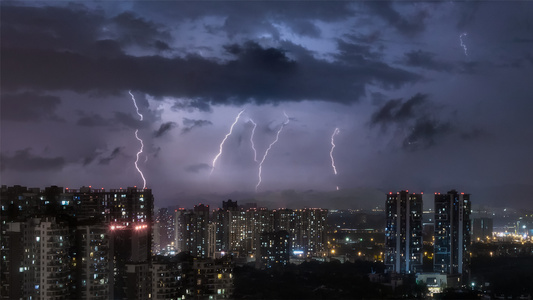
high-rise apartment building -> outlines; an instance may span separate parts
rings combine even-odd
[[[111,288],[114,284],[113,272],[112,271],[113,261],[112,252],[110,248],[111,244],[108,226],[89,224],[76,226],[75,248],[77,252],[73,253],[72,265],[74,269],[75,286],[73,298],[80,299],[86,299],[103,300],[113,298]]]
[[[83,187],[77,190],[53,186],[44,189],[1,186],[0,193],[1,266],[2,287],[1,297],[7,299],[21,298],[46,299],[133,299],[126,294],[128,276],[137,275],[127,271],[127,264],[141,264],[148,267],[151,261],[153,196],[150,189],[133,188],[108,190]],[[144,287],[143,291],[150,291]]]
[[[178,232],[177,234],[179,238],[178,243],[178,250],[181,251],[187,252],[192,255],[198,257],[208,257],[209,248],[209,235],[210,213],[208,205],[199,204],[195,206],[193,210],[183,211],[176,211]]]
[[[434,271],[451,275],[460,275],[464,282],[469,279],[469,272],[470,256],[468,250],[470,245],[471,227],[471,222],[470,218],[471,210],[470,194],[460,193],[455,190],[452,190],[445,194],[435,193],[435,231],[434,254]]]
[[[402,274],[414,273],[421,271],[423,259],[422,254],[423,237],[422,232],[422,194],[409,193],[408,191],[402,191],[395,193],[388,193],[386,202],[385,257],[385,264],[390,271]]]
[[[290,253],[290,242],[289,233],[283,229],[282,231],[270,232],[265,232],[261,234],[261,239],[260,256],[258,256],[258,262],[260,262],[261,268],[270,268],[278,266],[284,266],[289,263]]]

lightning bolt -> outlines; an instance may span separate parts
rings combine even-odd
[[[330,152],[331,164],[335,175],[337,175],[337,170],[336,168],[334,159],[333,154],[334,149],[336,146],[334,141],[334,137],[340,132],[339,128],[335,128],[335,129],[331,137],[331,144],[332,146]],[[339,188],[337,185],[337,190],[339,190]]]
[[[468,56],[467,49],[467,47],[465,43],[464,45],[463,37],[467,36],[467,33],[461,33],[459,37],[460,41],[460,45],[462,46],[464,50],[465,56]]]
[[[250,138],[251,146],[252,149],[254,153],[254,161],[257,162],[257,153],[253,139],[255,134],[255,130],[257,126],[257,125],[252,119],[248,120],[253,124],[253,127]]]
[[[289,122],[290,120],[287,114],[284,112],[285,118],[286,116],[286,121],[282,124],[276,134],[276,137],[274,141],[268,146],[260,163],[259,164],[258,179],[259,177],[258,182],[255,189],[256,191],[257,192],[260,185],[262,181],[262,166],[270,150],[274,144],[276,144],[279,139],[279,136],[283,129]]]
[[[138,107],[134,96],[131,92],[131,90],[129,91],[128,92],[132,98],[133,103],[136,109],[136,111],[140,118],[140,121],[143,121],[143,116],[140,112],[139,114],[139,109]]]
[[[244,109],[240,111],[232,125],[231,124],[230,130],[225,136],[221,143],[220,144],[219,148],[219,152],[215,157],[213,160],[212,165],[212,167],[210,175],[212,174],[215,168],[215,164],[217,160],[220,156],[221,155],[223,150],[223,146],[228,137],[232,134],[233,129],[235,125],[238,121],[241,115],[245,110]]]
[[[138,128],[135,132],[135,136],[138,141],[140,142],[141,146],[140,150],[137,153],[135,164],[135,166],[137,170],[141,176],[143,180],[143,189],[147,188],[146,187],[146,180],[141,170],[139,169],[138,164],[140,154],[144,153],[143,152],[143,146],[144,148],[143,140],[138,137]]]
[[[147,188],[146,187],[146,180],[143,173],[138,166],[139,158],[139,157],[143,152],[144,145],[143,140],[139,138],[138,133],[138,128],[135,132],[135,136],[138,141],[140,142],[141,146],[139,151],[138,151],[136,156],[135,167],[141,176],[143,180],[143,189]],[[136,111],[140,118],[140,121],[143,121],[143,116],[139,111],[134,95],[132,94],[130,89],[128,92],[130,95],[132,99],[134,105],[136,109]],[[146,159],[148,158],[146,155]]]

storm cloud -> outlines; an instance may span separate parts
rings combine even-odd
[[[183,118],[183,125],[186,127],[182,129],[182,133],[184,134],[189,132],[193,129],[197,127],[207,126],[208,125],[212,125],[212,122],[207,120],[197,120],[185,118]]]
[[[34,171],[60,171],[66,164],[66,160],[62,157],[47,157],[36,155],[31,153],[31,148],[16,151],[13,155],[3,154],[0,155],[1,166],[2,170],[6,170],[25,171],[29,172]]]
[[[165,122],[160,125],[159,129],[154,132],[154,137],[157,138],[162,136],[169,131],[174,128],[178,126],[177,125],[175,122]]]

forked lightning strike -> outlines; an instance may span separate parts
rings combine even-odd
[[[256,189],[256,193],[262,181],[262,166],[270,150],[274,144],[276,144],[279,139],[279,136],[283,129],[289,122],[290,120],[287,114],[284,112],[285,118],[286,116],[286,121],[282,124],[276,134],[276,137],[274,141],[270,144],[266,150],[262,159],[259,165],[258,177],[259,179],[255,189]]]
[[[465,56],[468,56],[467,49],[467,47],[465,43],[464,45],[463,37],[467,36],[467,33],[462,33],[462,35],[461,33],[459,37],[460,39],[460,44],[463,48],[464,50]]]
[[[210,175],[212,174],[215,168],[215,165],[217,160],[220,156],[221,155],[223,150],[223,146],[228,137],[232,134],[233,129],[235,125],[238,121],[241,115],[245,110],[244,109],[240,111],[232,125],[231,124],[230,131],[225,136],[221,143],[220,144],[219,148],[219,152],[215,157],[213,160],[212,165],[212,167]]]
[[[334,148],[336,147],[334,140],[334,137],[340,132],[339,128],[335,128],[335,129],[331,137],[331,144],[332,146],[330,152],[331,164],[335,175],[337,175],[337,170],[335,165],[335,161],[333,155]],[[339,190],[339,188],[337,185],[337,190]]]
[[[138,107],[134,96],[131,92],[131,90],[129,91],[128,92],[132,98],[133,103],[136,109],[136,111],[140,118],[140,121],[143,121],[143,116],[140,112],[139,114],[139,109]]]
[[[135,136],[137,140],[141,143],[141,147],[140,149],[137,153],[135,164],[135,166],[137,170],[141,176],[143,180],[143,189],[147,188],[146,187],[146,180],[141,170],[139,169],[138,164],[140,154],[144,153],[143,152],[143,146],[144,148],[143,140],[138,137],[138,128],[135,132]]]
[[[253,127],[250,138],[251,147],[254,153],[254,161],[257,162],[257,153],[253,139],[254,139],[255,132],[257,125],[252,119],[248,120],[253,124]]]
[[[330,152],[331,164],[335,175],[337,175],[337,170],[336,168],[334,159],[333,154],[334,149],[336,146],[334,140],[335,135],[336,135],[340,132],[339,129],[340,128],[335,128],[335,129],[331,137],[331,144],[332,146]]]

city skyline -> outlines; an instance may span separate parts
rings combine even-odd
[[[471,194],[477,204],[531,208],[527,197],[533,183],[533,122],[530,117],[532,92],[529,82],[533,75],[531,3],[381,2],[219,2],[210,4],[186,2],[63,2],[2,2],[1,16],[1,184],[44,188],[48,186],[114,188],[135,186],[152,188],[157,206],[191,206],[204,199],[218,202],[224,199],[270,201],[282,207],[285,201],[320,202],[330,209],[383,204],[383,193],[405,189],[430,194],[456,189]]]

